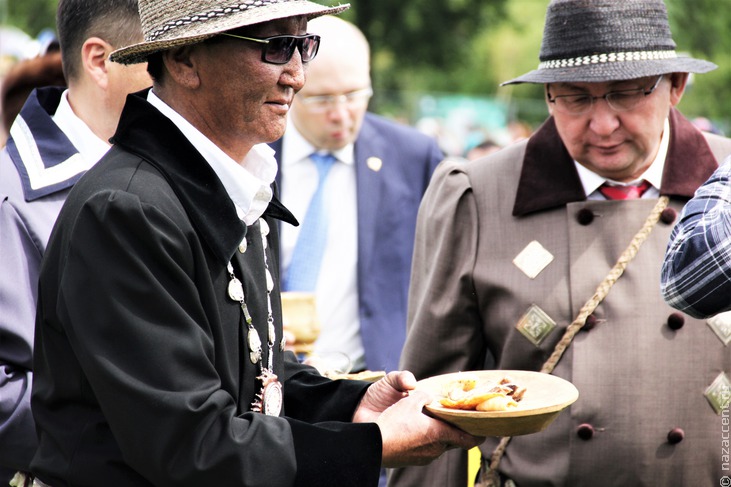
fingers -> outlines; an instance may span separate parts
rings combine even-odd
[[[471,435],[460,430],[457,430],[457,434],[455,438],[449,442],[449,449],[459,448],[468,450],[483,443],[486,438],[484,437],[479,437]]]
[[[424,405],[430,401],[429,395],[420,391],[414,391],[380,416],[376,422],[381,429],[383,444],[383,467],[389,467],[415,465],[426,465],[443,454],[447,450],[457,448],[469,449],[483,442],[485,438],[475,437],[452,426],[440,420],[428,416],[422,412]]]
[[[387,376],[383,379],[391,385],[395,389],[402,392],[414,390],[417,382],[412,372],[407,371],[395,371],[387,374]]]

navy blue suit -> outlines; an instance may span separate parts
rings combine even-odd
[[[359,318],[367,368],[371,370],[397,370],[405,335],[408,290],[417,212],[423,194],[435,168],[444,156],[434,139],[410,127],[393,122],[368,112],[354,147],[357,186]],[[367,160],[377,156],[383,163],[378,172],[368,168]],[[281,169],[282,144],[280,140],[272,144]],[[280,184],[283,176],[280,170],[277,177]]]

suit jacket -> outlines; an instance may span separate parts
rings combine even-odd
[[[564,332],[643,224],[656,200],[587,201],[575,166],[558,135],[552,118],[532,137],[484,159],[465,164],[444,164],[435,174],[419,215],[409,310],[409,328],[401,364],[421,378],[443,373],[483,368],[485,361],[493,361],[498,369],[539,370]],[[595,324],[577,335],[553,373],[576,384],[580,398],[543,432],[511,439],[499,471],[522,487],[551,486],[684,486],[715,485],[722,476],[721,419],[703,394],[721,371],[731,372],[731,354],[706,323],[679,315],[662,300],[659,288],[660,266],[676,214],[666,210],[633,260],[594,313]],[[660,193],[671,197],[670,207],[677,211],[731,149],[731,140],[700,133],[676,111],[670,112],[670,139]],[[399,470],[391,478],[391,486],[464,486],[466,481],[465,452],[450,452],[427,467]],[[535,304],[558,325],[538,347],[525,338],[515,326]],[[533,280],[512,262],[531,241],[538,241],[554,258]],[[488,459],[498,440],[490,437],[480,448]]]
[[[358,233],[358,255],[357,274],[361,337],[365,351],[366,367],[371,370],[396,370],[405,336],[408,288],[417,212],[421,199],[436,166],[444,157],[435,140],[409,127],[395,123],[373,114],[367,113],[354,147],[357,191]],[[377,172],[369,168],[367,162],[370,157],[378,157],[384,163]],[[281,168],[282,144],[280,140],[273,144]],[[287,177],[280,171],[278,178]]]
[[[264,261],[265,251],[276,281],[277,219],[291,220],[291,214],[274,200],[263,217],[270,227],[267,251],[262,244],[259,221],[247,229],[237,217],[235,207],[212,169],[169,119],[150,106],[142,96],[131,95],[125,107],[111,150],[72,190],[51,236],[40,278],[32,404],[40,439],[31,470],[49,485],[174,486],[377,485],[381,455],[380,432],[375,424],[347,424],[368,384],[359,382],[325,380],[274,346],[273,369],[285,386],[283,417],[272,417],[250,411],[259,387],[259,366],[251,363],[240,305],[228,297],[228,261],[243,284],[254,325],[265,343],[263,360],[266,364],[267,310]],[[271,298],[277,338],[282,336],[279,291],[276,285]],[[245,237],[249,247],[243,255],[236,248]]]

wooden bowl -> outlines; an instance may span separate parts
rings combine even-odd
[[[530,434],[542,431],[557,417],[559,413],[577,400],[580,393],[573,384],[557,376],[537,372],[517,370],[485,370],[446,374],[428,378],[418,382],[417,390],[424,390],[437,398],[425,407],[426,413],[445,421],[475,436],[514,436]],[[452,409],[441,406],[438,401],[443,394],[444,385],[467,373],[476,375],[481,380],[497,382],[506,376],[516,384],[527,389],[517,408],[504,411],[483,412],[479,411]]]

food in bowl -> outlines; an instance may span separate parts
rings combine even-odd
[[[515,383],[507,376],[503,377],[497,381],[481,379],[475,374],[465,373],[458,376],[444,385],[442,392],[443,397],[439,399],[439,403],[444,407],[452,409],[484,411],[505,411],[517,408],[527,389]]]

